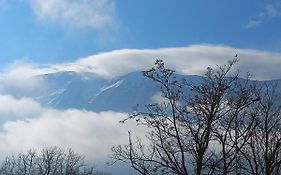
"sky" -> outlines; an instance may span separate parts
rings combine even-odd
[[[280,0],[217,0],[213,1],[199,0],[179,0],[175,1],[165,0],[146,0],[138,1],[124,0],[120,1],[108,0],[0,0],[0,66],[2,67],[18,59],[30,60],[39,64],[49,64],[69,62],[79,58],[94,55],[98,53],[127,48],[136,49],[150,49],[178,47],[204,43],[218,45],[224,45],[236,48],[242,48],[263,50],[277,52],[281,52],[281,4]]]
[[[236,68],[253,74],[253,78],[258,80],[281,79],[281,0],[129,0],[0,0],[0,149],[0,154],[3,155],[20,152],[32,148],[40,148],[54,145],[66,148],[71,147],[76,151],[85,155],[97,164],[104,164],[104,160],[108,160],[110,149],[115,144],[127,143],[127,131],[131,130],[139,134],[145,131],[129,122],[125,127],[119,125],[118,121],[126,118],[129,114],[110,111],[98,112],[74,109],[60,110],[46,107],[37,102],[33,93],[48,87],[48,83],[38,79],[36,75],[65,71],[75,71],[79,73],[91,72],[98,76],[109,79],[135,71],[140,71],[150,68],[157,58],[163,59],[168,66],[181,74],[190,74],[203,75],[207,66],[214,66],[223,64],[232,59],[238,53],[239,59]],[[28,95],[19,97],[19,93]]]

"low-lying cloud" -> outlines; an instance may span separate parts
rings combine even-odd
[[[18,99],[10,95],[0,95],[0,121],[2,125],[4,123],[2,122],[30,119],[40,116],[44,110],[44,108],[39,104],[37,102],[30,98],[20,98]]]
[[[44,72],[43,68],[38,68],[38,65],[29,61],[23,60],[17,60],[11,64],[2,71],[0,73],[0,94],[12,94],[15,96],[37,96],[39,95],[48,89],[48,87],[47,82],[45,82],[42,76],[37,76],[48,72],[49,71]]]
[[[110,150],[111,147],[118,144],[127,144],[128,131],[132,131],[136,135],[143,135],[145,130],[141,127],[137,127],[135,122],[131,121],[124,124],[118,122],[129,116],[125,113],[119,113],[110,111],[98,113],[87,111],[73,109],[63,110],[58,110],[45,108],[31,99],[24,98],[22,99],[17,99],[11,96],[6,96],[0,95],[0,101],[1,105],[0,110],[1,123],[0,138],[0,151],[1,155],[6,155],[21,152],[33,148],[38,149],[50,146],[59,146],[63,148],[71,148],[78,152],[83,154],[92,161],[97,164],[103,164],[109,160]]]

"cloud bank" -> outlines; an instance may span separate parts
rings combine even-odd
[[[100,53],[71,62],[62,64],[47,65],[43,66],[32,63],[27,63],[17,61],[7,68],[2,71],[0,78],[7,77],[3,79],[22,79],[38,75],[63,71],[75,71],[83,73],[89,72],[105,78],[111,78],[124,75],[131,72],[140,71],[145,70],[152,67],[156,59],[163,59],[167,65],[169,67],[176,70],[179,74],[202,75],[208,66],[215,67],[213,66],[224,64],[228,61],[234,59],[234,55],[238,54],[239,61],[236,67],[238,69],[252,73],[255,79],[280,79],[281,71],[281,53],[248,49],[242,49],[219,45],[200,44],[198,45],[190,45],[185,47],[152,49],[126,49],[116,50],[109,52]]]
[[[108,159],[111,147],[117,144],[123,144],[127,143],[127,131],[130,130],[137,135],[144,132],[144,128],[135,126],[137,125],[133,122],[122,124],[118,122],[128,116],[124,113],[110,112],[112,111],[98,113],[73,109],[63,110],[57,110],[45,108],[31,99],[24,98],[20,99],[5,95],[6,96],[0,95],[0,101],[1,105],[0,110],[1,125],[0,136],[0,149],[1,155],[15,153],[33,148],[43,148],[47,146],[59,146],[65,148],[72,148],[76,151],[85,155],[90,159],[98,162],[102,162]]]
[[[63,71],[68,70],[82,72],[90,72],[103,77],[110,78],[123,75],[131,72],[145,70],[152,67],[156,59],[163,59],[167,65],[169,67],[176,70],[179,74],[202,75],[208,66],[214,67],[218,65],[224,64],[228,61],[234,59],[234,55],[238,54],[239,62],[235,67],[245,72],[249,72],[254,75],[254,78],[262,80],[267,79],[280,79],[281,71],[281,53],[270,52],[250,49],[241,49],[220,45],[198,44],[200,45],[190,45],[185,47],[152,49],[128,49],[116,50],[109,52],[101,53],[84,58],[81,58],[73,62],[64,64],[52,65],[49,67],[49,71]]]

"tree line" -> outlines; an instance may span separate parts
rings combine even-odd
[[[281,105],[280,90],[275,83],[254,81],[249,74],[245,78],[241,78],[239,72],[234,70],[234,66],[238,60],[234,59],[226,64],[212,68],[208,67],[206,72],[199,83],[190,81],[185,79],[181,80],[177,79],[173,70],[167,68],[162,60],[157,60],[154,68],[143,72],[144,76],[161,85],[160,91],[164,99],[163,103],[154,103],[146,105],[147,111],[136,111],[132,113],[128,119],[134,119],[140,125],[148,127],[147,140],[134,139],[129,131],[128,144],[122,145],[118,145],[112,148],[112,153],[113,163],[120,162],[129,163],[139,174],[146,175],[158,174],[199,175],[216,175],[241,174],[264,175],[276,175],[281,174]]]
[[[50,148],[45,148],[40,151],[32,150],[26,151],[28,152],[21,153],[17,155],[7,156],[0,166],[0,175],[105,175],[105,174],[96,170],[94,166],[90,166],[85,163],[84,157],[81,154],[75,153],[71,148],[66,151],[59,147],[48,147]]]

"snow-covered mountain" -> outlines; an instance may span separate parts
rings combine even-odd
[[[131,112],[135,106],[139,105],[139,109],[144,108],[145,104],[157,101],[161,97],[159,92],[160,90],[159,85],[148,78],[143,76],[141,72],[135,72],[119,77],[108,80],[91,74],[83,74],[75,72],[60,72],[56,73],[48,74],[41,76],[48,85],[50,89],[36,98],[42,105],[54,108],[61,109],[73,108],[91,110],[97,112],[111,110],[121,112]],[[194,82],[199,82],[201,78],[200,76],[188,76],[176,75],[178,79],[184,78],[184,77]],[[276,80],[274,81],[281,85],[281,80]]]
[[[39,102],[45,106],[61,109],[72,108],[92,110],[98,112],[108,110],[124,112],[132,111],[133,107],[138,104],[142,106],[149,103],[153,100],[153,96],[159,91],[159,87],[149,79],[143,76],[141,72],[130,73],[124,76],[108,80],[109,79],[104,79],[91,74],[86,75],[73,72],[61,72],[57,73],[43,75],[43,79],[48,83],[49,90],[36,98]]]

